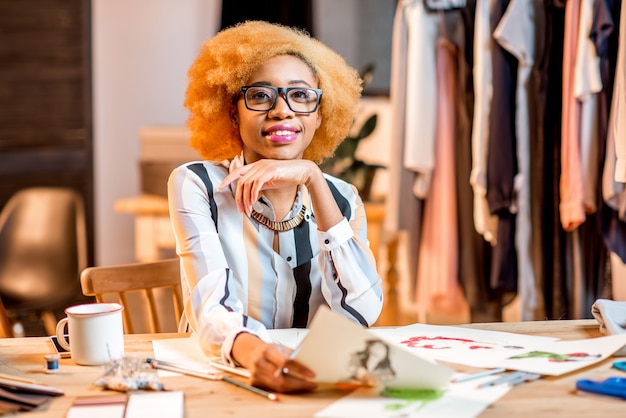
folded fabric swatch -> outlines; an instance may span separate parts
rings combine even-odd
[[[626,333],[626,301],[616,301],[605,299],[597,299],[592,306],[591,312],[594,317],[600,324],[600,330],[603,334],[610,335]],[[614,354],[616,356],[626,356],[626,346]]]

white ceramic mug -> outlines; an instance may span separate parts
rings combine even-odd
[[[60,320],[57,325],[56,332],[59,344],[71,352],[71,358],[79,365],[102,365],[120,359],[124,352],[124,336],[122,314],[123,306],[116,303],[91,303],[68,307],[65,311],[67,317]],[[65,339],[65,331],[66,323],[68,328],[69,342]]]

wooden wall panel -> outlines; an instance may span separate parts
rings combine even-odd
[[[75,188],[84,196],[87,213],[89,240],[89,262],[93,262],[93,184],[92,137],[90,0],[0,0],[0,208],[19,189],[32,186],[65,186]]]

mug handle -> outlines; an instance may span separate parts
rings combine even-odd
[[[59,345],[65,349],[65,350],[70,351],[70,348],[69,343],[65,338],[65,327],[68,321],[68,320],[67,316],[58,322],[56,329],[56,334]]]

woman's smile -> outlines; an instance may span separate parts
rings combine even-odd
[[[272,142],[279,143],[290,143],[295,141],[298,137],[300,130],[292,126],[286,125],[277,125],[270,128],[263,132],[265,138]]]

